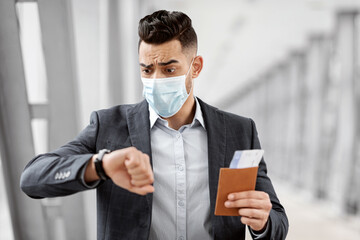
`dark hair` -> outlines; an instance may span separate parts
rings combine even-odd
[[[151,44],[159,44],[164,43],[168,41],[175,40],[179,40],[183,49],[191,47],[195,47],[197,50],[197,36],[194,29],[192,25],[191,19],[185,14],[181,12],[175,11],[170,12],[165,10],[160,10],[146,16],[139,21],[138,33],[140,38],[138,47],[142,41]]]

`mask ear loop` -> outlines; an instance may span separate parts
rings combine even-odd
[[[186,88],[186,79],[189,73],[195,58],[196,57],[193,58],[187,73],[185,79],[185,90]],[[189,96],[193,88],[194,82],[192,79],[191,86],[191,87],[189,91],[188,96]]]
[[[186,76],[186,78],[189,73],[195,58],[196,57],[193,58],[187,73]]]

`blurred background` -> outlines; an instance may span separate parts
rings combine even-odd
[[[75,137],[79,131],[87,125],[91,111],[119,104],[139,102],[142,98],[142,86],[139,73],[137,50],[137,25],[140,18],[158,9],[179,10],[188,14],[198,35],[200,55],[204,57],[204,70],[195,81],[195,94],[207,102],[222,109],[253,118],[256,122],[270,176],[281,201],[287,212],[290,223],[288,239],[360,239],[360,47],[360,1],[352,0],[127,0],[0,0],[0,9],[0,233],[0,240],[44,239],[59,240],[96,239],[96,217],[95,190],[62,198],[35,200],[28,198],[18,189],[21,171],[34,155],[53,150]]]

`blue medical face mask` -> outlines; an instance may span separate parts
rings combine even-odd
[[[171,117],[177,113],[181,108],[187,99],[191,90],[187,94],[186,87],[186,80],[187,76],[190,71],[193,61],[192,61],[188,72],[184,75],[174,77],[153,79],[147,78],[141,78],[143,85],[143,94],[145,98],[149,104],[155,111],[159,115],[165,118]]]

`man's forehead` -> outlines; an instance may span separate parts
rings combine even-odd
[[[172,60],[176,60],[178,62],[182,61],[183,57],[178,55],[179,54],[174,54],[170,52],[165,52],[167,53],[162,53],[146,54],[140,55],[139,59],[143,61],[161,62],[167,62]]]
[[[166,43],[158,44],[151,44],[143,42],[141,44],[139,50],[139,58],[142,59],[155,59],[163,61],[167,61],[174,58],[180,58],[184,56],[183,52],[182,51],[181,46],[179,41],[171,41]]]

